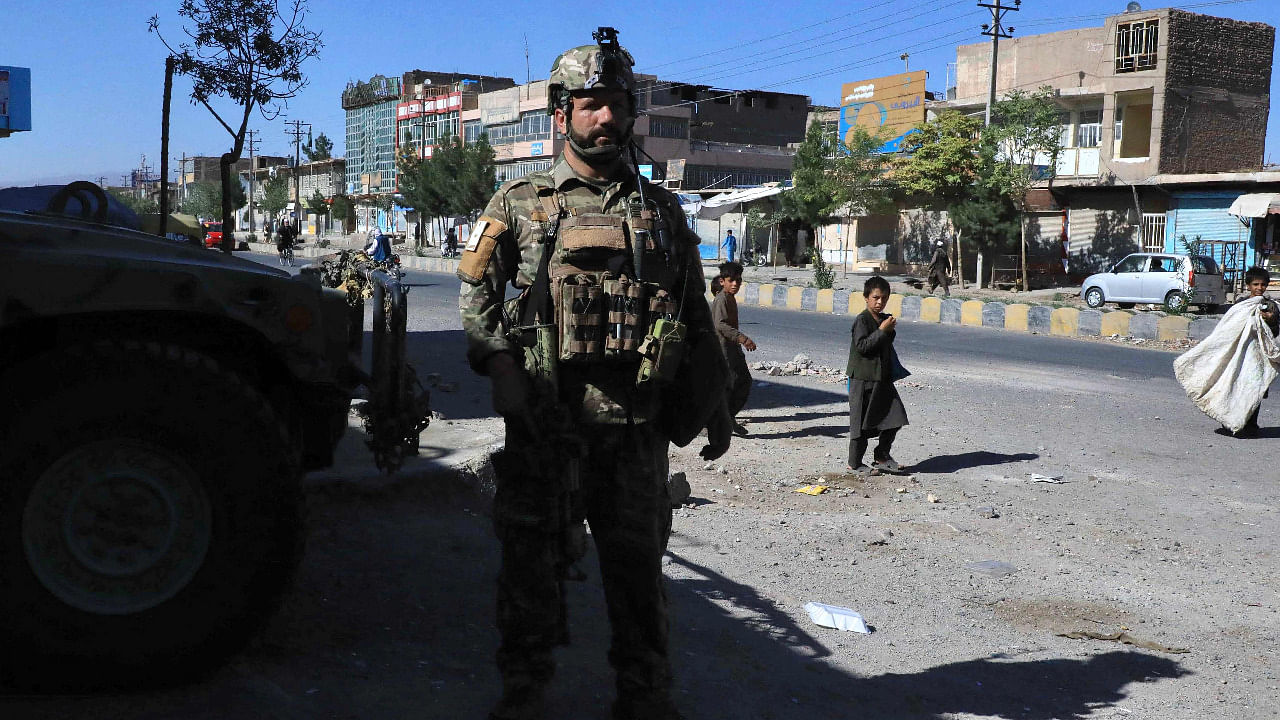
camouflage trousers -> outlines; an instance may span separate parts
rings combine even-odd
[[[612,632],[609,660],[616,672],[619,697],[666,698],[671,682],[668,655],[668,613],[661,564],[671,527],[671,509],[666,483],[668,472],[668,441],[648,424],[630,426],[584,425],[577,428],[586,450],[580,466],[580,509],[590,526],[597,553]],[[498,577],[497,622],[502,639],[496,660],[506,688],[544,685],[553,673],[552,647],[569,643],[563,579],[557,569],[557,539],[545,526],[528,520],[548,504],[543,483],[514,473],[499,473],[494,505],[494,525],[502,547],[502,566]],[[532,440],[509,425],[506,440],[509,451]]]

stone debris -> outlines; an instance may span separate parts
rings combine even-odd
[[[933,494],[929,493],[926,498],[928,503],[939,503],[939,498]]]
[[[999,514],[993,506],[982,506],[977,509],[977,513],[982,517],[990,519],[998,518]]]
[[[792,360],[784,363],[773,361],[760,361],[752,364],[751,369],[762,372],[768,376],[817,376],[828,382],[845,382],[847,377],[843,369],[835,368],[814,363],[806,354],[796,354]]]
[[[670,475],[668,481],[668,491],[672,508],[680,508],[691,495],[691,487],[684,472],[677,472]]]

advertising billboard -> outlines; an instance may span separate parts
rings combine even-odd
[[[848,142],[855,127],[861,127],[873,134],[879,134],[886,142],[880,152],[897,152],[902,139],[926,119],[925,102],[926,71],[919,70],[874,79],[845,83],[842,87],[838,129],[841,141]]]
[[[30,69],[21,67],[0,66],[0,137],[5,137],[15,131],[31,131],[31,82]]]

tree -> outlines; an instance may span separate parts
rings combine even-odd
[[[492,195],[496,186],[495,153],[483,134],[477,141],[463,145],[458,137],[448,138],[435,148],[431,158],[418,158],[413,148],[405,148],[398,160],[399,193],[405,205],[415,210],[422,219],[450,216],[472,216],[481,211]]]
[[[1012,91],[992,107],[992,123],[983,133],[982,140],[994,149],[992,181],[1019,208],[1022,290],[1028,290],[1026,227],[1026,194],[1041,179],[1053,179],[1061,149],[1061,129],[1059,123],[1059,110],[1053,100],[1053,89],[1046,86],[1033,93],[1017,90]]]
[[[262,196],[259,205],[267,218],[274,219],[289,205],[289,184],[287,176],[282,173],[270,178],[264,183]]]
[[[944,110],[934,119],[918,126],[902,143],[904,155],[895,161],[894,181],[905,195],[940,201],[949,206],[969,196],[974,184],[990,167],[984,161],[980,145],[981,120],[952,110]]]
[[[154,214],[159,212],[158,202],[147,197],[139,197],[132,193],[111,190],[110,192],[123,204],[138,215],[150,214]]]
[[[836,151],[836,141],[827,134],[821,123],[814,121],[810,125],[802,142],[797,149],[792,172],[793,188],[781,196],[782,213],[787,217],[801,220],[812,225],[816,223],[836,207],[835,188],[831,173],[832,159]]]
[[[817,120],[810,125],[803,142],[797,149],[793,169],[793,188],[782,195],[782,216],[799,220],[812,226],[842,209],[863,213],[882,211],[890,204],[889,187],[885,174],[890,157],[878,151],[884,144],[882,139],[860,127],[855,128],[851,138],[842,143],[828,133]]]
[[[309,137],[307,142],[301,146],[301,150],[306,157],[308,162],[314,162],[328,160],[332,157],[333,142],[322,132],[313,139]]]
[[[182,206],[183,211],[202,219],[210,219],[223,217],[223,193],[221,185],[211,182],[201,181],[187,184],[187,197]],[[231,188],[230,204],[233,211],[243,207],[248,203],[243,186],[237,181]]]
[[[344,235],[346,231],[346,221],[354,215],[354,203],[349,196],[340,193],[334,196],[330,205],[330,211],[333,218],[339,222],[342,229]]]
[[[305,204],[308,211],[319,217],[326,215],[330,209],[329,201],[317,188],[310,197],[306,199]]]
[[[268,120],[276,118],[283,108],[282,102],[295,96],[308,84],[300,69],[303,62],[317,55],[323,45],[320,33],[308,30],[303,24],[307,10],[307,0],[286,0],[282,11],[280,0],[181,0],[178,14],[193,25],[181,28],[187,39],[174,47],[160,34],[158,16],[151,16],[148,25],[176,60],[176,72],[192,79],[191,100],[204,106],[233,139],[231,149],[220,157],[220,174],[223,199],[221,213],[225,227],[233,227],[232,186],[232,167],[241,157],[249,120],[255,108]],[[239,117],[228,122],[210,103],[217,97],[225,97],[239,107]],[[223,250],[230,253],[235,242],[230,232],[223,235]]]

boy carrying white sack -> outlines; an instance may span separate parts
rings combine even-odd
[[[1237,437],[1256,437],[1259,433],[1257,420],[1261,401],[1280,370],[1280,344],[1276,341],[1280,330],[1280,315],[1275,302],[1265,295],[1270,278],[1265,270],[1254,266],[1246,272],[1245,278],[1249,296],[1236,301],[1209,336],[1174,361],[1175,377],[1198,407]]]

